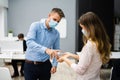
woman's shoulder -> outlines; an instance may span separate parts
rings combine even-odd
[[[91,40],[88,40],[86,46],[85,44],[86,49],[90,52],[96,52],[97,51],[97,47],[96,43]]]
[[[90,40],[88,40],[86,45],[90,47],[96,47],[96,43],[94,41]]]

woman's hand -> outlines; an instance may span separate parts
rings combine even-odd
[[[68,52],[65,52],[63,56],[66,57],[66,58],[71,57],[72,53]]]
[[[60,62],[64,62],[62,61],[66,62],[70,67],[72,63],[68,58],[70,55],[71,54],[65,54],[65,55],[60,57],[57,61]]]
[[[65,58],[66,57],[62,56],[58,58],[57,61],[59,62],[63,62]]]
[[[62,62],[66,59],[71,56],[71,53],[67,52],[63,53],[60,57],[59,55],[59,59],[58,57],[57,60],[58,62]]]

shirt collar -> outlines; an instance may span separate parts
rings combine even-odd
[[[48,30],[48,29],[45,23],[46,19],[47,18],[44,18],[39,21],[41,22],[43,26],[41,27],[44,29],[50,31],[53,29],[51,28]]]

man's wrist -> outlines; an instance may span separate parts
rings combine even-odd
[[[46,53],[50,55],[50,50],[52,49],[47,48],[45,51]]]

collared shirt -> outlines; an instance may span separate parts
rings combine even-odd
[[[33,61],[41,61],[43,62],[51,58],[50,57],[47,53],[45,53],[46,48],[47,49],[48,48],[57,50],[60,49],[60,36],[58,31],[54,28],[48,29],[45,24],[45,19],[43,19],[40,21],[32,23],[28,32],[27,37],[26,44],[27,42],[27,48],[25,56],[26,59]],[[52,60],[52,65],[55,66],[57,66],[57,62],[55,58]]]
[[[94,43],[90,40],[88,40],[87,44],[84,46],[79,56],[80,58],[78,64],[73,63],[72,65],[71,63],[71,66],[73,69],[78,75],[77,80],[100,80],[100,70],[102,63],[102,61],[100,57],[100,54],[95,43]]]

